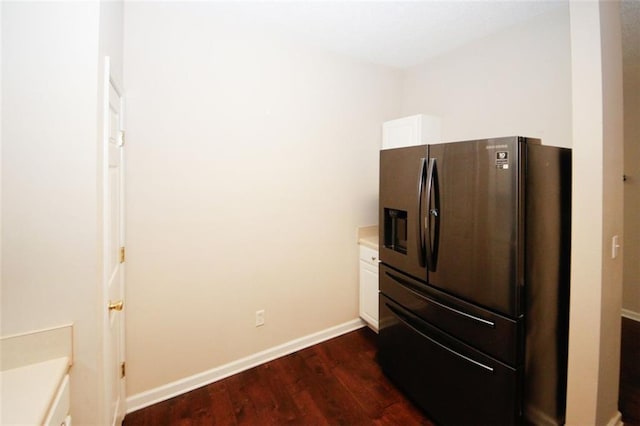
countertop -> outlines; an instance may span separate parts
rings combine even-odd
[[[73,324],[65,325],[8,336],[0,337],[0,385],[1,425],[40,425],[44,423],[60,387],[73,362]]]
[[[360,227],[357,232],[358,238],[358,244],[368,247],[375,250],[379,250],[379,237],[378,228],[377,224],[372,226]]]
[[[54,397],[65,375],[69,371],[70,360],[67,356],[53,359],[16,368],[0,371],[0,381],[2,388],[2,415],[1,424],[43,424]]]

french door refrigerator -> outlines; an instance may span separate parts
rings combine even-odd
[[[383,150],[380,154],[380,330],[378,359],[385,373],[437,422],[444,425],[563,424],[565,412],[568,333],[571,181],[571,153],[569,149],[544,146],[536,138],[508,137]]]

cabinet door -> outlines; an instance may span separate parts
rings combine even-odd
[[[383,137],[382,148],[385,149],[412,146],[436,142],[441,139],[441,119],[438,117],[419,114],[388,121],[383,123]]]
[[[65,420],[68,416],[70,409],[70,387],[69,374],[65,375],[45,420],[44,425],[56,426],[65,424]]]
[[[378,271],[377,266],[360,260],[360,317],[366,321],[374,330],[378,331]]]

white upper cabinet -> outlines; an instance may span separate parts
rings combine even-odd
[[[383,124],[383,133],[382,148],[384,149],[404,147],[439,142],[441,138],[441,121],[439,117],[418,114],[385,122]]]

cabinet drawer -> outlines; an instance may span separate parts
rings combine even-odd
[[[523,321],[517,322],[449,295],[388,267],[381,264],[380,269],[380,291],[424,320],[444,331],[461,339],[489,355],[516,367],[519,345],[519,338],[518,327],[522,327]]]
[[[376,266],[377,267],[379,256],[378,251],[365,246],[360,245],[360,260]]]
[[[70,407],[69,375],[66,374],[59,388],[53,403],[49,411],[44,424],[48,426],[58,426],[65,423],[65,421],[69,413]]]

